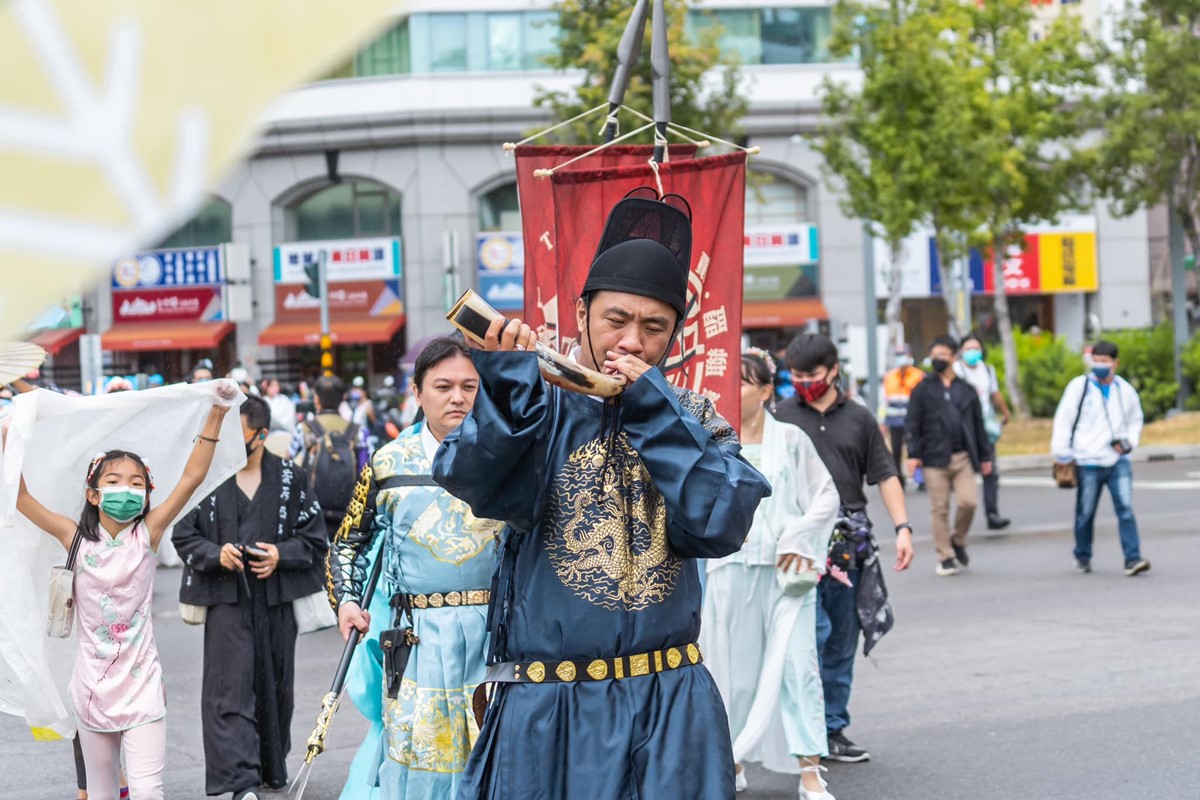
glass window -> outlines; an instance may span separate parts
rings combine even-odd
[[[400,219],[400,195],[372,181],[351,180],[329,186],[309,195],[285,211],[285,240],[290,241],[303,241],[368,237],[399,236],[401,232]]]
[[[492,71],[517,70],[522,68],[522,22],[520,13],[495,13],[486,15],[488,47],[487,68]]]
[[[557,25],[557,14],[546,12],[530,12],[523,15],[524,28],[523,45],[523,68],[527,70],[547,69],[543,59],[554,53],[556,47]]]
[[[762,64],[791,64],[824,63],[829,60],[828,44],[832,33],[832,17],[830,8],[780,8],[762,10]]]
[[[404,20],[386,31],[358,54],[354,62],[354,73],[358,76],[370,76],[409,73],[411,69],[410,37],[408,20]]]
[[[745,205],[745,224],[750,225],[791,224],[809,220],[808,193],[806,188],[785,179],[758,172],[759,179],[754,186],[747,182]]]
[[[160,243],[159,248],[201,247],[222,244],[232,241],[232,212],[231,205],[223,199],[214,197],[190,220]]]
[[[720,26],[721,30],[719,45],[722,50],[736,53],[742,64],[762,64],[762,41],[760,25],[761,21],[759,11],[755,9],[722,9],[709,11],[693,11],[689,20],[696,30],[712,26]]]
[[[522,231],[516,182],[495,188],[483,196],[480,203],[479,232],[518,232]]]
[[[467,14],[431,14],[429,18],[429,35],[430,69],[434,72],[446,72],[465,71],[467,67]]]

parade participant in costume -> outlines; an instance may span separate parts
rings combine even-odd
[[[318,503],[306,493],[307,477],[301,468],[266,451],[263,445],[270,425],[270,408],[263,399],[249,396],[241,408],[242,431],[247,453],[247,464],[181,520],[171,537],[184,562],[179,601],[206,608],[201,705],[207,795],[233,794],[235,800],[256,800],[259,785],[281,788],[287,784],[286,758],[290,748],[297,626],[291,602],[319,591],[323,585],[324,555],[329,545]]]
[[[734,772],[726,713],[697,646],[701,590],[695,558],[721,558],[741,548],[759,501],[771,491],[764,478],[741,457],[736,434],[707,398],[669,384],[659,368],[684,320],[691,245],[690,219],[678,208],[656,200],[627,197],[613,209],[576,309],[582,342],[574,357],[582,366],[624,377],[628,385],[618,399],[603,401],[545,383],[533,351],[537,337],[528,325],[496,319],[473,358],[482,380],[474,411],[440,448],[433,475],[448,491],[468,501],[475,513],[507,522],[490,619],[489,680],[495,690],[459,798],[688,798],[692,800],[725,800],[734,792]]]
[[[22,477],[16,504],[20,513],[67,548],[77,547],[73,595],[79,646],[69,692],[76,716],[90,797],[116,798],[122,753],[132,800],[163,799],[163,774],[166,752],[165,691],[150,612],[156,566],[155,552],[165,532],[207,477],[225,414],[240,396],[234,383],[223,382],[177,485],[162,504],[150,508],[150,496],[154,487],[148,468],[138,454],[114,449],[97,456],[87,467],[84,510],[78,522],[48,509],[28,492]]]
[[[377,782],[382,800],[453,800],[478,731],[470,700],[485,671],[488,588],[495,565],[499,523],[476,518],[466,504],[429,479],[436,449],[471,411],[480,381],[466,345],[458,338],[440,338],[425,347],[415,365],[413,391],[426,417],[422,425],[408,430],[376,453],[356,490],[355,502],[336,538],[329,559],[330,588],[344,636],[354,627],[366,633],[370,618],[361,607],[370,552],[376,538],[382,535],[383,583],[375,593],[390,597],[395,616],[381,633],[384,664],[382,713],[385,739],[373,773],[365,775],[364,792]]]
[[[708,666],[724,698],[738,762],[736,787],[739,792],[747,787],[741,760],[762,762],[768,769],[785,773],[801,771],[800,797],[810,800],[833,800],[820,776],[820,757],[827,755],[823,692],[816,645],[817,580],[825,568],[830,539],[841,505],[833,481],[809,437],[798,427],[775,420],[765,409],[773,394],[773,362],[767,352],[751,350],[742,356],[742,400],[741,441],[745,457],[769,479],[774,493],[760,504],[746,542],[738,553],[706,562],[707,580],[700,642]]]

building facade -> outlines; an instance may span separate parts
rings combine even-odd
[[[500,308],[519,308],[522,245],[513,160],[501,147],[550,121],[533,103],[536,89],[570,89],[580,76],[549,71],[540,62],[553,46],[555,18],[546,0],[415,0],[376,39],[327,76],[284,96],[267,112],[255,152],[228,175],[198,218],[157,249],[123,260],[89,299],[87,330],[99,334],[112,371],[158,371],[177,379],[200,357],[213,358],[219,371],[240,363],[256,373],[296,380],[316,371],[316,303],[304,291],[303,264],[324,252],[329,266],[332,326],[339,372],[381,379],[422,338],[449,330],[443,314],[460,289],[478,287]],[[744,328],[756,343],[775,346],[806,326],[828,325],[835,333],[879,318],[864,296],[872,279],[881,306],[891,265],[881,262],[860,221],[845,217],[807,137],[819,123],[820,85],[826,77],[853,82],[859,78],[854,64],[834,61],[827,50],[833,18],[828,0],[710,0],[689,21],[698,26],[717,19],[724,29],[722,45],[741,56],[751,108],[742,123],[746,143],[760,148],[749,168],[763,176],[747,194]],[[1015,303],[1037,324],[1081,341],[1090,321],[1108,327],[1142,326],[1151,322],[1147,215],[1118,220],[1099,207],[1080,214],[1094,258],[1094,283],[1033,293]],[[917,346],[937,333],[938,285],[906,277],[905,317]],[[986,287],[981,283],[974,300],[981,319],[987,310]],[[899,264],[895,268],[916,274],[920,264]]]

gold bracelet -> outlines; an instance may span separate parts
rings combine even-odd
[[[219,442],[219,438],[208,437],[202,434],[198,434],[193,440],[193,443],[197,443],[200,441],[210,442],[215,444]]]

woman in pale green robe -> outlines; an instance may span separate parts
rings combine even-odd
[[[739,792],[747,788],[742,762],[759,762],[772,771],[802,773],[801,800],[833,800],[820,776],[819,759],[827,754],[823,692],[816,645],[816,579],[824,570],[830,537],[839,512],[840,500],[830,475],[807,435],[798,427],[778,421],[764,410],[773,393],[773,371],[767,354],[747,353],[742,358],[742,396],[741,441],[744,455],[772,484],[772,495],[761,502],[742,551],[725,558],[707,562],[707,580],[700,643],[707,665],[725,701],[738,769],[736,784]]]

